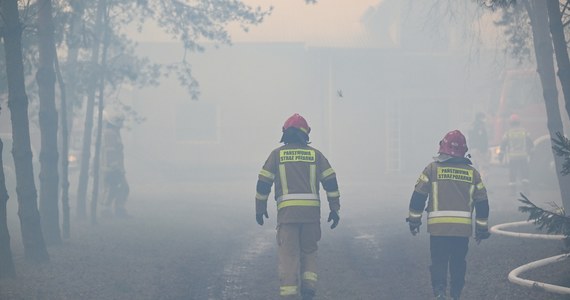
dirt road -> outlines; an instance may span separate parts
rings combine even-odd
[[[232,299],[255,300],[275,299],[278,292],[275,239],[275,206],[270,204],[270,219],[262,228],[255,223],[253,204],[255,182],[178,182],[148,183],[134,187],[129,206],[132,219],[101,219],[97,226],[73,220],[72,237],[61,245],[49,248],[51,263],[33,267],[24,261],[16,215],[10,217],[12,244],[18,278],[0,281],[0,299]],[[341,222],[338,228],[331,230],[323,223],[323,236],[319,246],[319,281],[317,299],[430,299],[428,237],[424,227],[418,236],[410,236],[404,219],[415,178],[403,178],[395,181],[371,184],[341,184],[342,201]],[[479,245],[472,240],[468,257],[468,275],[463,299],[566,299],[561,296],[540,291],[532,291],[507,282],[507,275],[512,269],[528,262],[560,253],[562,242],[525,240],[499,236],[493,236]],[[508,195],[504,187],[490,185],[491,224],[522,220],[525,216],[517,212],[518,202]],[[570,284],[570,263],[526,273],[526,278],[565,284]],[[556,195],[552,190],[543,189],[534,192],[532,198],[548,203]]]

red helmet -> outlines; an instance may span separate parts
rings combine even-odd
[[[520,123],[520,118],[518,114],[512,114],[509,119],[509,122],[513,124],[517,124]]]
[[[295,114],[288,118],[285,122],[282,129],[284,131],[290,127],[294,127],[299,129],[307,134],[309,134],[311,130],[311,129],[308,125],[307,121],[301,116],[299,114],[295,113]]]
[[[468,149],[465,136],[458,130],[455,130],[448,132],[440,142],[439,144],[440,146],[438,153],[447,154],[456,157],[464,157]]]

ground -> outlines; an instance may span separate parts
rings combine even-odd
[[[252,180],[203,181],[197,180],[161,180],[133,185],[128,207],[132,217],[127,219],[100,218],[98,225],[73,219],[70,238],[61,245],[49,247],[50,262],[37,266],[24,261],[14,203],[11,203],[10,227],[12,248],[18,277],[0,281],[0,299],[197,299],[212,300],[233,299],[256,300],[277,299],[278,287],[276,264],[275,225],[275,205],[270,204],[269,219],[262,228],[255,223],[253,204],[255,174]],[[342,197],[341,224],[332,231],[323,220],[323,235],[319,247],[319,279],[317,300],[400,299],[432,299],[428,269],[429,261],[428,235],[423,225],[419,236],[411,236],[404,219],[415,178],[406,177],[373,183],[352,183],[339,177]],[[533,240],[494,235],[478,245],[472,240],[469,248],[467,281],[462,299],[570,299],[559,295],[518,286],[509,282],[506,277],[512,269],[532,261],[561,253],[562,242]],[[498,179],[489,184],[492,224],[522,220],[526,217],[517,211],[518,202]],[[523,278],[570,286],[570,263],[566,262],[523,273]],[[530,199],[545,203],[558,196],[551,188],[534,189]]]

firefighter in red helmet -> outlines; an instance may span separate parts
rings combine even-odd
[[[319,183],[325,188],[330,210],[328,222],[332,221],[331,230],[338,226],[340,205],[338,185],[335,172],[323,154],[318,150],[308,145],[310,129],[306,120],[298,114],[294,114],[284,123],[281,141],[284,145],[273,150],[267,159],[258,176],[255,201],[256,215],[256,220],[259,225],[264,225],[264,218],[268,218],[267,207],[267,201],[273,184],[275,184],[275,197],[277,208],[277,218],[278,266],[281,299],[299,299],[299,295],[304,300],[313,299],[316,290],[317,274],[316,265],[317,243],[321,238]]]
[[[510,115],[509,122],[510,128],[504,135],[500,147],[499,159],[502,161],[506,158],[509,170],[509,185],[511,194],[515,196],[519,179],[524,193],[529,194],[530,190],[529,186],[530,182],[529,177],[529,162],[531,153],[534,147],[534,144],[527,130],[521,126],[520,117],[516,114]]]
[[[490,236],[487,223],[489,212],[487,193],[479,172],[471,166],[471,162],[465,155],[468,149],[464,135],[457,129],[446,134],[439,144],[438,154],[419,176],[409,204],[409,215],[407,219],[411,233],[415,235],[419,232],[424,208],[427,212],[427,229],[430,234],[430,246],[431,262],[430,269],[432,289],[436,299],[447,299],[447,280],[448,268],[450,275],[450,296],[454,299],[459,299],[465,282],[466,264],[466,256],[468,249],[468,243],[473,231],[472,220],[472,213],[475,209],[475,238],[478,243]]]

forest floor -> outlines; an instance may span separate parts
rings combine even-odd
[[[0,300],[21,299],[202,299],[206,300],[229,299],[277,299],[278,287],[275,233],[275,206],[270,204],[269,212],[270,218],[262,228],[255,223],[253,201],[255,182],[233,180],[225,182],[160,180],[152,183],[134,184],[128,206],[131,217],[127,219],[103,218],[94,226],[86,221],[72,220],[71,237],[58,246],[49,246],[50,263],[34,265],[24,260],[15,202],[9,199],[11,243],[17,274],[17,278],[0,280]],[[323,233],[319,248],[319,281],[316,299],[346,300],[372,299],[432,299],[429,272],[429,237],[423,225],[419,236],[411,236],[404,221],[415,178],[402,178],[373,184],[340,182],[342,198],[341,224],[332,231],[323,221],[322,228]],[[570,297],[522,287],[508,282],[507,275],[514,268],[533,261],[562,253],[563,242],[525,239],[494,235],[478,245],[472,239],[469,245],[467,280],[462,299],[570,299]],[[526,216],[516,211],[520,203],[508,193],[505,183],[496,178],[488,187],[491,206],[491,224],[525,220]],[[560,263],[523,273],[524,278],[570,287],[570,259]],[[532,201],[543,206],[559,197],[553,189],[535,189],[530,197]],[[522,228],[532,233],[533,227]]]

